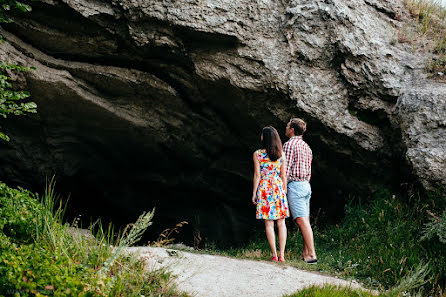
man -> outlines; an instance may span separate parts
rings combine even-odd
[[[288,184],[287,187],[287,195],[289,206],[293,220],[295,220],[301,231],[304,242],[304,246],[302,256],[305,262],[311,264],[316,264],[317,260],[314,245],[313,232],[310,223],[309,217],[310,213],[309,209],[310,205],[311,187],[309,183],[311,175],[312,152],[308,144],[301,138],[306,130],[306,122],[298,118],[293,118],[288,123],[286,127],[286,136],[290,138],[284,145],[284,150],[287,162],[286,171]]]

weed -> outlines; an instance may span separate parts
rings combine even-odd
[[[162,231],[158,238],[153,244],[155,246],[159,247],[163,247],[168,245],[174,242],[175,238],[171,237],[176,233],[179,234],[179,229],[183,227],[183,225],[185,225],[189,223],[185,221],[182,221],[174,226],[173,228],[168,228]]]
[[[315,286],[311,286],[293,294],[284,296],[285,297],[372,297],[377,296],[372,293],[366,292],[358,289],[356,290],[349,288],[338,286],[329,285],[325,285],[321,287]],[[382,294],[378,296],[383,296]]]

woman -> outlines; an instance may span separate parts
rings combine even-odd
[[[287,233],[285,222],[285,218],[289,217],[288,203],[286,197],[286,161],[285,156],[282,150],[282,143],[276,129],[270,126],[262,129],[261,141],[263,148],[255,151],[253,155],[254,167],[254,176],[252,201],[255,206],[257,204],[256,219],[264,219],[267,238],[272,252],[272,261],[285,261],[284,255]],[[277,221],[279,240],[279,259],[277,255],[274,227],[274,221]]]

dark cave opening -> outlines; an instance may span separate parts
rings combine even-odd
[[[249,240],[254,230],[263,230],[263,224],[255,219],[255,210],[250,201],[252,165],[252,152],[248,149],[229,153],[225,161],[233,162],[232,167],[243,168],[243,174],[228,171],[226,167],[210,166],[202,166],[207,163],[199,162],[200,166],[192,167],[193,162],[183,160],[176,151],[164,157],[154,152],[144,152],[144,144],[138,143],[127,130],[119,131],[119,136],[111,137],[102,132],[100,146],[92,139],[78,143],[73,148],[73,142],[64,148],[67,158],[69,150],[76,170],[57,169],[53,171],[49,168],[37,173],[38,168],[32,168],[28,171],[22,171],[30,160],[22,159],[23,155],[18,154],[18,159],[8,159],[8,152],[14,155],[15,148],[4,144],[0,145],[1,159],[0,179],[12,186],[19,185],[42,194],[45,185],[43,173],[48,177],[55,173],[56,181],[56,191],[65,200],[69,197],[66,215],[66,221],[71,222],[81,214],[82,227],[86,227],[93,221],[100,218],[105,226],[111,221],[118,229],[136,221],[141,212],[156,209],[153,224],[146,233],[141,244],[156,240],[162,231],[184,221],[189,222],[174,237],[180,242],[201,247],[210,242],[222,247],[242,245]],[[313,150],[314,158],[313,163],[311,213],[313,220],[316,216],[319,224],[335,223],[342,219],[345,205],[353,196],[361,195],[366,198],[380,178],[388,183],[381,182],[383,186],[394,186],[396,181],[380,175],[372,169],[368,173],[361,164],[356,164],[354,160],[355,156],[343,155],[321,144],[319,133],[326,133],[326,128],[309,118],[309,131],[305,137]],[[29,131],[29,125],[36,122],[15,118],[12,122],[15,131],[10,130],[13,146],[24,137],[25,131]],[[39,146],[46,148],[51,156],[56,152],[42,143],[34,148],[34,154]],[[287,141],[280,123],[275,122],[283,141]],[[259,144],[258,136],[253,136],[252,148],[256,148]],[[40,135],[34,141],[39,142],[45,137]],[[166,158],[172,160],[171,165],[166,165]],[[89,148],[82,148],[82,145],[95,145]],[[197,231],[201,238],[197,242]],[[99,131],[95,131],[93,135],[99,135]],[[122,136],[125,131],[128,137]],[[257,131],[250,131],[255,135]]]

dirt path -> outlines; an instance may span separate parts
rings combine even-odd
[[[209,255],[152,247],[135,247],[128,250],[137,252],[148,262],[151,268],[155,269],[165,267],[177,276],[176,281],[179,289],[198,297],[211,296],[219,297],[228,296],[238,296],[257,297],[266,296],[273,297],[293,293],[307,286],[329,284],[348,286],[359,288],[359,284],[331,277],[305,271],[290,267],[285,264],[260,261],[236,259],[222,256]]]

